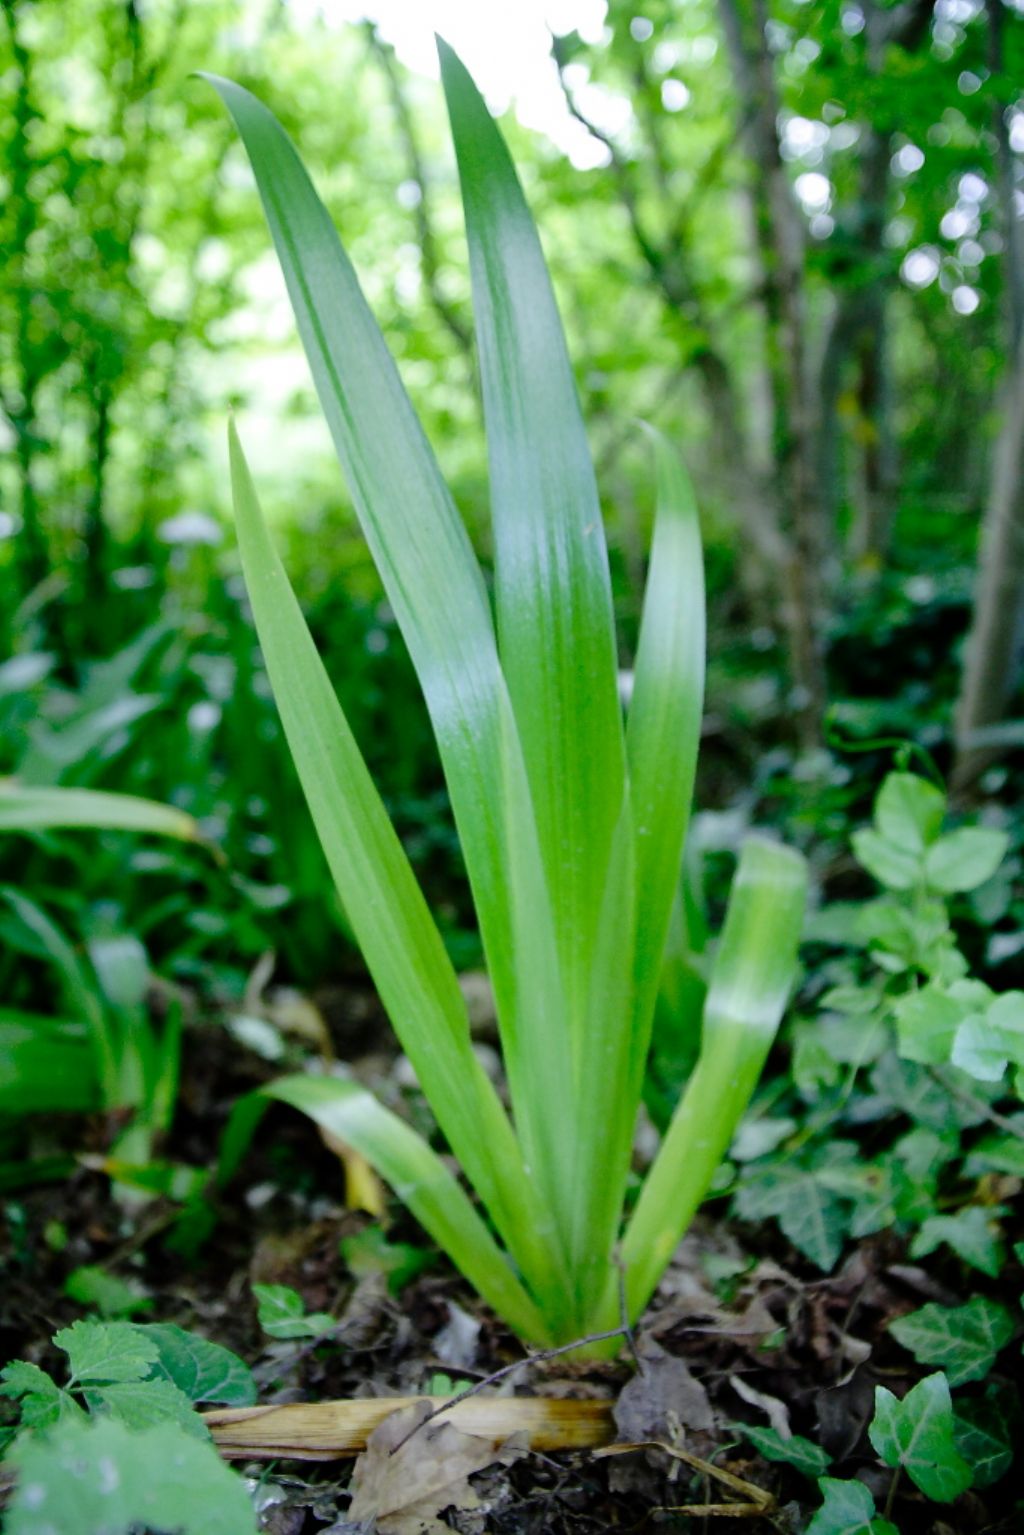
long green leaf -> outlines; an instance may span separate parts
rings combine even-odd
[[[200,831],[193,817],[171,806],[134,796],[66,787],[38,787],[7,779],[0,781],[0,831],[69,828],[113,829],[160,834],[186,840],[198,840]]]
[[[359,1084],[342,1078],[293,1074],[271,1083],[241,1107],[240,1136],[248,1139],[260,1097],[289,1103],[367,1158],[428,1232],[449,1255],[482,1296],[505,1319],[524,1336],[541,1345],[551,1340],[550,1328],[533,1301],[525,1291],[465,1193],[428,1143]]]
[[[436,733],[496,997],[516,1118],[529,1166],[546,1175],[569,1155],[573,1137],[566,1101],[567,1040],[546,885],[518,732],[501,669],[485,587],[466,533],[338,236],[288,137],[268,109],[235,83],[208,75],[234,119],[249,155],[318,393],[363,529],[418,673]]]
[[[750,837],[742,847],[705,1006],[701,1054],[642,1190],[622,1244],[629,1315],[634,1318],[641,1312],[707,1190],[757,1082],[793,986],[807,891],[807,864],[800,853],[760,837]],[[615,1295],[606,1296],[605,1315],[614,1315]]]
[[[450,48],[439,42],[442,77],[458,161],[470,254],[475,319],[487,429],[495,548],[495,588],[501,658],[518,723],[550,886],[577,1062],[589,1046],[587,1008],[592,956],[601,915],[615,830],[622,809],[624,754],[608,561],[596,484],[561,324],[537,233],[506,146],[469,74]]]
[[[472,1051],[466,1010],[457,979],[418,884],[353,737],[267,531],[234,426],[229,439],[239,547],[253,615],[288,742],[338,891],[380,995],[446,1137],[532,1285],[553,1291],[548,1302],[558,1305],[549,1251],[560,1248],[551,1217],[539,1196],[495,1091]]]
[[[647,427],[654,446],[657,475],[656,519],[627,726],[627,750],[636,842],[637,891],[636,1016],[630,1081],[639,1092],[650,1036],[650,1026],[674,897],[678,886],[691,807],[701,727],[706,656],[706,622],[702,552],[696,503],[681,461],[662,435]]]

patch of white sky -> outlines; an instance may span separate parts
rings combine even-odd
[[[483,3],[479,0],[287,0],[297,19],[320,17],[327,25],[339,27],[366,19],[373,21],[408,70],[435,79],[439,75],[434,37],[438,33],[455,49],[483,92],[492,111],[499,115],[511,107],[524,127],[544,134],[581,170],[608,163],[608,151],[569,113],[551,54],[551,36],[575,30],[586,43],[601,43],[605,31],[607,0],[524,0]],[[584,65],[569,66],[573,88],[586,115],[604,131],[614,135],[625,128],[631,116],[628,100],[589,81]]]

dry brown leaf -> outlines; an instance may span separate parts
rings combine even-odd
[[[789,1409],[781,1399],[758,1390],[739,1377],[734,1375],[729,1377],[729,1383],[740,1397],[748,1404],[759,1408],[765,1412],[774,1431],[784,1440],[791,1438],[792,1434],[789,1418]]]
[[[675,1440],[681,1428],[697,1431],[713,1429],[714,1414],[706,1391],[682,1360],[666,1352],[651,1337],[643,1337],[638,1344],[641,1369],[623,1388],[613,1411],[620,1438],[630,1441],[657,1439]]]
[[[444,1535],[448,1528],[436,1517],[446,1508],[472,1509],[479,1506],[479,1499],[467,1478],[495,1463],[508,1465],[525,1452],[526,1442],[518,1436],[500,1443],[464,1433],[442,1419],[426,1423],[434,1409],[428,1400],[387,1416],[369,1438],[366,1451],[358,1458],[353,1474],[354,1496],[347,1516],[352,1522],[374,1519],[380,1535]]]

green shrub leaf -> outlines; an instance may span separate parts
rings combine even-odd
[[[929,848],[925,858],[925,875],[932,888],[948,894],[973,890],[993,876],[1005,856],[1008,845],[1007,833],[988,827],[963,827],[943,836]]]
[[[877,797],[874,809],[874,820],[878,831],[888,842],[913,854],[920,854],[939,836],[945,811],[945,797],[938,788],[918,775],[904,772],[895,772],[887,775]]]

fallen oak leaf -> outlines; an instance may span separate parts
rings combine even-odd
[[[354,1494],[348,1513],[351,1522],[374,1520],[379,1535],[445,1535],[449,1528],[436,1517],[448,1507],[469,1510],[479,1507],[479,1498],[467,1478],[495,1464],[510,1465],[528,1450],[525,1434],[498,1442],[465,1433],[442,1419],[426,1422],[431,1413],[430,1401],[422,1401],[389,1415],[369,1437],[366,1451],[357,1459],[352,1480]]]

